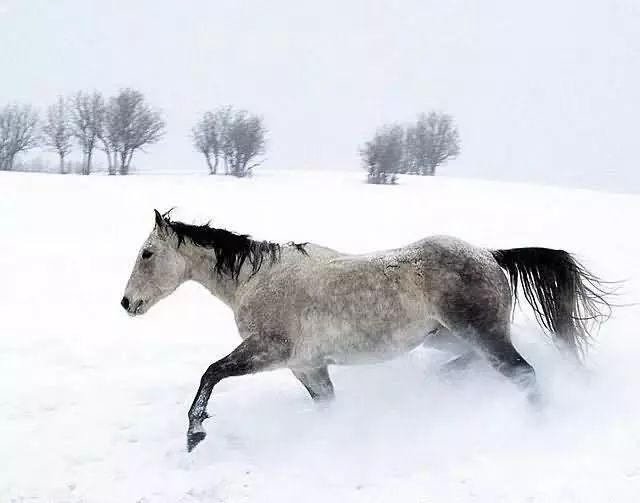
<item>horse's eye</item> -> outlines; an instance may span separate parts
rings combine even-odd
[[[145,259],[149,259],[153,254],[154,253],[149,250],[144,250],[142,253],[142,258]]]

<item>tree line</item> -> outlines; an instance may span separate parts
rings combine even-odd
[[[30,105],[10,104],[0,108],[0,170],[14,170],[18,156],[38,147],[46,148],[58,155],[60,173],[71,172],[69,156],[76,148],[82,156],[79,172],[86,175],[93,171],[96,150],[104,154],[110,175],[126,175],[130,173],[134,154],[159,141],[166,133],[166,125],[160,111],[150,105],[141,92],[130,88],[125,88],[108,98],[98,91],[80,91],[68,97],[61,96],[46,109],[43,117]],[[456,124],[449,114],[434,111],[420,114],[413,123],[404,125],[393,124],[380,127],[374,135],[359,151],[363,165],[367,171],[367,182],[380,184],[395,183],[399,174],[435,175],[436,169],[460,153],[460,139]],[[193,146],[204,158],[208,171],[212,176],[221,173],[238,177],[250,176],[255,168],[261,164],[266,150],[266,138],[267,130],[261,117],[230,106],[223,106],[203,113],[190,131]]]
[[[58,156],[60,173],[66,173],[70,165],[67,160],[75,147],[82,153],[81,173],[87,175],[92,172],[95,152],[100,149],[105,155],[109,174],[129,174],[134,154],[147,146],[158,142],[165,133],[165,123],[160,112],[149,105],[141,91],[127,88],[108,98],[98,91],[80,91],[70,96],[61,96],[47,108],[42,119],[36,109],[29,105],[10,104],[0,108],[0,170],[14,170],[17,156],[37,147],[43,147],[55,152]]]
[[[414,123],[406,125],[386,125],[378,129],[371,140],[365,143],[360,152],[363,165],[367,172],[367,183],[382,184],[396,184],[397,174],[412,174],[434,176],[438,167],[459,155],[461,147],[459,133],[452,116],[442,112],[433,111],[427,114],[420,114]]]
[[[67,97],[60,97],[46,109],[43,118],[31,105],[9,104],[0,109],[0,170],[14,170],[18,156],[39,147],[55,152],[58,156],[60,173],[70,172],[69,156],[75,148],[83,154],[79,172],[88,176],[93,170],[95,154],[98,149],[104,153],[110,175],[126,175],[130,173],[134,154],[159,141],[165,134],[166,126],[160,112],[149,105],[141,92],[127,88],[108,98],[98,91],[81,91]],[[226,106],[204,113],[190,132],[195,149],[204,156],[210,174],[217,174],[220,163],[224,165],[224,174],[243,177],[251,174],[253,169],[261,164],[266,145],[266,129],[262,118],[245,111]]]

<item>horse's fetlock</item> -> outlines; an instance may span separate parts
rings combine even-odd
[[[194,426],[196,425],[200,426],[204,421],[210,417],[208,413],[205,410],[204,412],[190,413],[188,414],[189,424],[190,425],[189,429],[191,430],[193,425]]]
[[[194,421],[190,421],[188,430],[188,434],[199,433],[204,433],[205,431],[202,425],[202,421],[200,420],[196,420]]]

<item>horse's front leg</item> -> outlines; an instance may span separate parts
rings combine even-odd
[[[329,376],[327,366],[323,366],[302,370],[291,369],[294,375],[305,387],[314,401],[319,402],[328,401],[334,399],[334,388]]]
[[[233,352],[209,366],[203,375],[197,392],[188,414],[189,424],[187,435],[187,448],[189,452],[200,442],[205,438],[206,434],[201,423],[208,417],[206,410],[209,399],[214,386],[224,378],[238,376],[284,367],[291,354],[291,345],[287,337],[277,334],[261,334],[251,336],[243,341]]]

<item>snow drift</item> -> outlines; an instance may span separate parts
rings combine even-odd
[[[575,368],[554,350],[528,310],[516,312],[513,341],[537,370],[547,405],[536,412],[511,384],[481,364],[459,375],[443,376],[437,370],[446,355],[422,348],[387,364],[331,368],[338,400],[329,407],[316,407],[287,370],[227,380],[216,387],[209,408],[208,439],[189,456],[185,450],[186,413],[204,368],[239,343],[230,311],[201,288],[187,284],[140,319],[131,320],[121,311],[119,300],[137,251],[153,224],[153,210],[178,206],[174,217],[190,222],[212,221],[216,225],[277,241],[313,241],[352,253],[399,246],[431,234],[451,234],[486,247],[544,246],[572,251],[592,270],[607,280],[627,279],[617,304],[640,300],[640,239],[637,234],[640,197],[587,191],[442,178],[402,178],[397,187],[363,185],[361,174],[266,172],[250,180],[198,176],[70,177],[1,173],[0,180],[0,320],[0,501],[110,502],[313,501],[439,501],[632,502],[640,495],[640,347],[638,307],[618,308],[602,329],[583,369]]]

